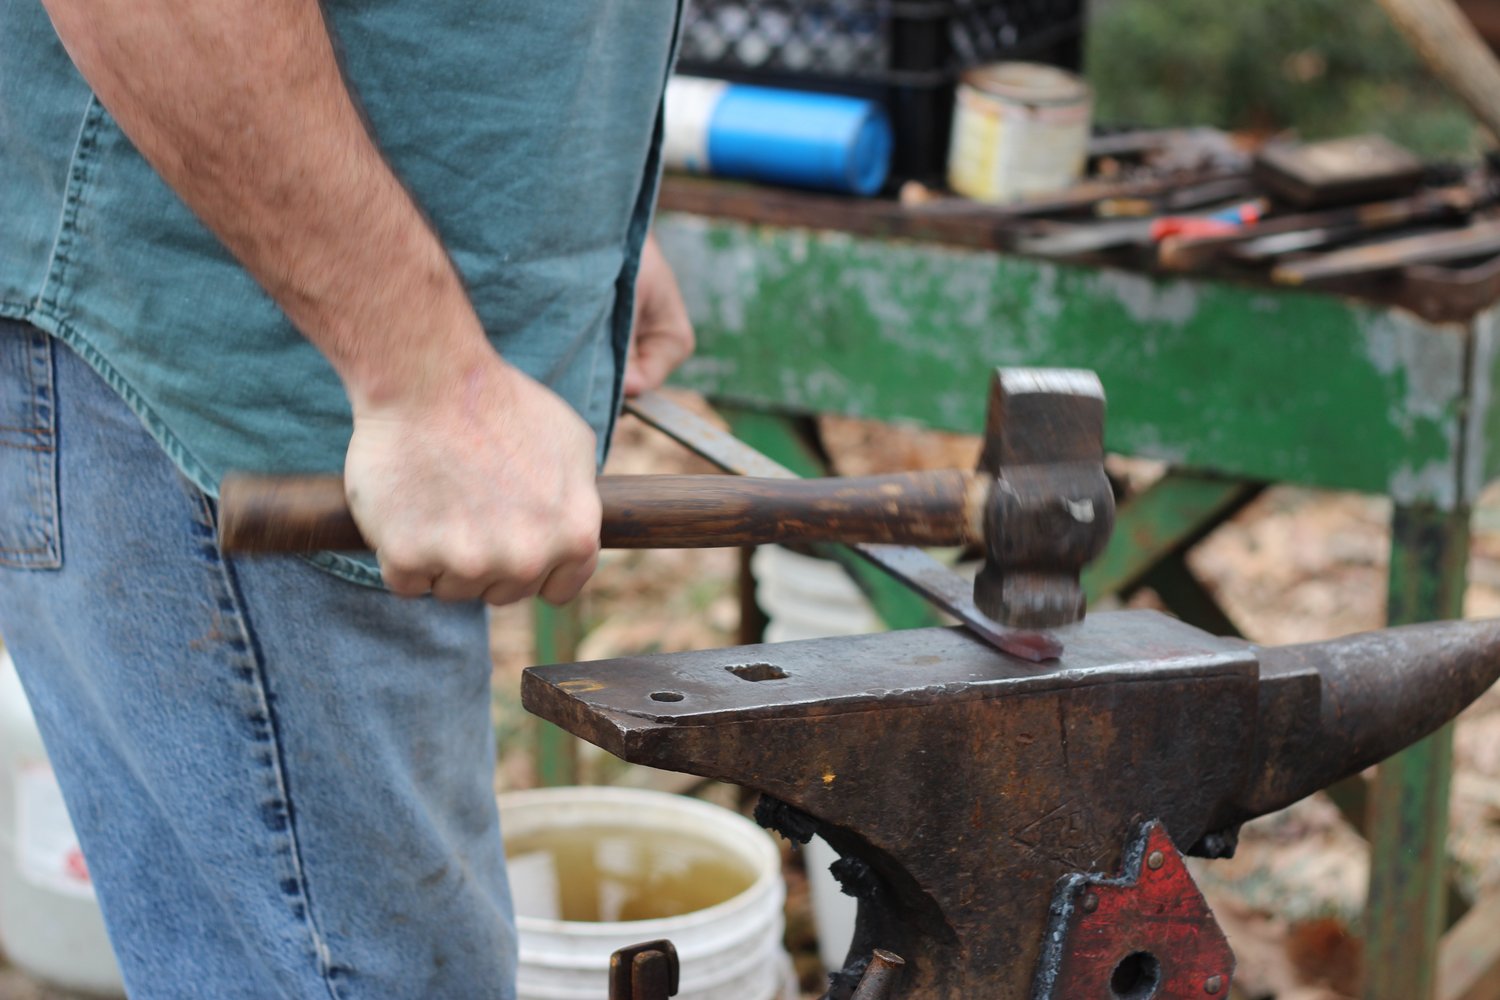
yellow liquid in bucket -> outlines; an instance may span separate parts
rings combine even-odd
[[[704,839],[665,831],[645,831],[596,825],[547,830],[541,833],[506,837],[506,849],[518,915],[583,922],[614,922],[664,918],[694,912],[725,902],[751,887],[755,872]]]

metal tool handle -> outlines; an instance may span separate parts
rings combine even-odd
[[[927,546],[967,544],[982,541],[983,508],[988,492],[983,474],[954,470],[877,476],[799,480],[763,479],[719,475],[599,477],[598,486],[603,505],[602,544],[608,548],[690,548],[820,541],[892,543]],[[220,501],[220,541],[225,552],[308,552],[326,549],[352,551],[368,548],[349,510],[340,476],[266,477],[231,473],[222,483]]]

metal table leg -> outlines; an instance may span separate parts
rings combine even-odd
[[[1370,793],[1368,829],[1372,848],[1372,869],[1365,918],[1366,1000],[1427,1000],[1433,996],[1439,942],[1446,918],[1448,860],[1446,842],[1452,759],[1451,725],[1381,765]],[[1445,511],[1424,507],[1397,507],[1393,515],[1388,620],[1393,625],[1461,616],[1468,554],[1469,509]]]
[[[558,608],[536,599],[533,603],[534,661],[540,665],[575,660],[583,629],[580,604],[576,601]],[[549,722],[533,717],[536,776],[539,784],[545,786],[558,786],[577,784],[579,739]]]

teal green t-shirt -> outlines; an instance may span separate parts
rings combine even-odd
[[[491,340],[502,355],[567,399],[606,441],[618,408],[636,265],[655,195],[661,100],[675,39],[680,0],[328,0],[323,6],[349,79],[381,149],[432,221],[460,270]],[[38,0],[0,0],[0,316],[28,321],[68,342],[119,391],[187,476],[211,495],[228,469],[290,473],[339,471],[351,430],[349,405],[332,368],[142,159],[72,66]],[[363,583],[377,579],[369,563],[324,556],[322,562]]]

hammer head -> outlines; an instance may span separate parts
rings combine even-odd
[[[985,510],[985,564],[975,582],[974,603],[991,618],[1017,628],[1053,628],[1083,619],[1086,603],[1078,574],[1106,546],[1114,521],[1114,495],[1103,466],[1104,391],[1094,372],[1072,369],[999,369],[993,376],[979,469],[995,478]]]

